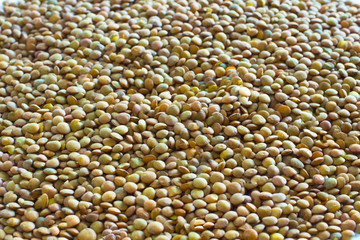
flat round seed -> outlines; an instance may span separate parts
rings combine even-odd
[[[324,1],[270,1],[265,0],[200,2],[194,1],[147,1],[131,4],[126,1],[65,1],[49,0],[30,5],[5,2],[2,7],[0,39],[1,50],[0,59],[0,202],[0,239],[15,238],[103,239],[108,240],[122,239],[189,240],[212,239],[351,239],[359,233],[360,207],[358,193],[360,189],[359,170],[359,74],[360,52],[358,11],[357,1],[332,1],[330,5]]]

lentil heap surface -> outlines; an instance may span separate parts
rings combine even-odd
[[[347,240],[360,231],[359,120],[360,64],[360,6],[350,1],[300,1],[184,0],[130,1],[22,0],[18,4],[6,3],[0,21],[0,239],[11,240],[27,239],[130,240],[187,240],[231,239],[258,240],[308,239],[317,240],[338,239]]]

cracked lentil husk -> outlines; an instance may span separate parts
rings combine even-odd
[[[144,239],[167,240],[228,239],[265,240],[302,239],[348,239],[360,232],[359,121],[359,13],[360,5],[352,1],[287,1],[267,0],[133,1],[109,0],[101,1],[51,0],[5,2],[0,20],[0,239],[72,239],[87,240]]]

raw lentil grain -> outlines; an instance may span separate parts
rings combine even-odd
[[[239,239],[283,240],[288,239],[350,239],[360,232],[359,123],[359,13],[360,5],[354,1],[279,1],[275,0],[195,1],[122,1],[118,0],[82,1],[4,1],[0,18],[0,239],[77,239],[81,240],[150,239],[160,240]]]

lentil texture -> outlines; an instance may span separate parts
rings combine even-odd
[[[208,240],[212,239],[275,240],[329,240],[348,240],[360,232],[359,120],[360,94],[360,5],[352,1],[304,0],[246,0],[138,0],[79,0],[21,0],[17,3],[5,2],[0,21],[0,239],[95,240]]]

